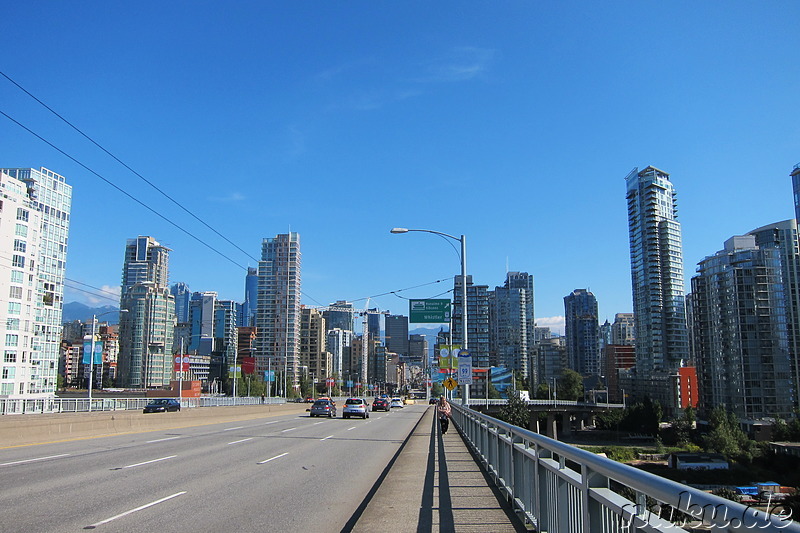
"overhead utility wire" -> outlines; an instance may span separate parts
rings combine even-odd
[[[114,296],[119,299],[120,294],[106,290],[102,288],[96,287],[80,281],[64,277],[65,281],[71,282],[72,283],[76,283],[95,290],[108,295]]]
[[[399,296],[395,293],[401,292],[442,282],[452,278],[444,278],[430,282],[410,287],[387,292],[366,297],[364,297],[352,300],[346,300],[354,303],[369,299],[371,299],[392,294]],[[301,292],[302,295],[309,296],[305,294]],[[398,297],[403,298],[402,295]],[[445,292],[450,292],[449,290]]]
[[[247,271],[247,267],[241,265],[215,248],[181,226],[169,219],[141,201],[103,176],[81,162],[36,133],[19,122],[1,110],[0,113],[4,116],[60,153],[114,188],[166,222],[178,229],[230,262]]]
[[[206,227],[238,250],[257,262],[260,261],[240,247],[222,234],[196,215],[152,182],[143,176],[104,147],[41,100],[31,93],[1,70],[0,74],[41,105],[64,122],[81,135],[124,167],[149,185],[184,211]]]
[[[72,290],[86,293],[97,298],[105,299],[114,302],[119,303],[119,297],[115,298],[111,298],[110,296],[106,296],[78,287],[67,284],[64,285]]]

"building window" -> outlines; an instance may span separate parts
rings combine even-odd
[[[14,379],[15,377],[15,372],[16,368],[14,367],[3,367],[2,372],[2,379]]]
[[[13,390],[14,384],[12,383],[4,383],[0,384],[0,395],[9,395],[13,394]]]
[[[19,337],[17,334],[6,334],[6,337],[5,342],[6,346],[16,346],[18,345]]]
[[[23,292],[23,288],[18,286],[10,286],[10,288],[9,297],[13,299],[21,299],[22,297]]]
[[[29,211],[23,208],[18,208],[17,211],[17,215],[16,219],[20,221],[27,222],[28,222],[29,218]]]
[[[28,228],[26,225],[17,223],[15,229],[15,235],[18,236],[23,237],[27,237],[28,233]]]
[[[7,321],[7,327],[6,329],[10,331],[18,331],[20,327],[20,319],[16,318],[8,318]]]
[[[20,255],[13,255],[12,262],[12,266],[15,267],[20,268],[24,268],[25,264],[25,257]]]
[[[12,271],[11,276],[11,282],[14,283],[23,283],[24,281],[24,273],[20,271]]]
[[[8,314],[19,315],[21,311],[21,303],[17,302],[9,302],[8,305]]]
[[[17,361],[17,352],[13,350],[6,350],[4,354],[4,362],[9,363],[16,363]]]

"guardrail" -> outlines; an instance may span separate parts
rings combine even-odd
[[[766,511],[755,509],[649,473],[509,424],[456,404],[452,404],[452,418],[468,443],[481,459],[492,478],[517,511],[539,532],[555,533],[682,532],[684,527],[711,526],[713,531],[776,531],[800,533],[800,524],[793,522],[779,507]]]
[[[144,408],[146,404],[157,398],[92,398],[91,403],[88,398],[41,398],[37,399],[0,399],[0,414],[35,414],[58,413],[71,413],[95,411],[140,410]],[[258,405],[262,403],[261,398],[256,397],[202,396],[204,397],[184,398],[179,399],[183,408],[218,406],[231,406]],[[264,399],[264,404],[280,404],[285,403],[285,398],[273,397]]]
[[[605,408],[617,408],[621,409],[626,406],[623,404],[592,402],[583,402],[563,400],[531,399],[524,402],[530,406],[570,407]],[[501,406],[507,404],[507,399],[491,399],[471,398],[467,401],[469,406]],[[454,400],[456,403],[458,400]]]

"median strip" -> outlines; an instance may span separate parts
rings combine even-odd
[[[101,521],[91,525],[85,526],[84,529],[93,529],[99,526],[125,516],[129,515],[133,513],[164,502],[171,499],[181,495],[186,494],[186,491],[182,491],[166,497],[125,512],[112,517]]]

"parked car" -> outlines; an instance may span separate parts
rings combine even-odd
[[[433,397],[429,399],[429,404],[435,404],[437,403],[437,399],[434,397]]]
[[[395,397],[391,399],[390,403],[390,407],[393,408],[403,408],[404,406],[403,400],[399,397]]]
[[[309,396],[305,398],[305,403],[313,403],[315,401],[313,397],[311,396]]]
[[[143,410],[143,413],[170,412],[168,411],[179,412],[181,408],[180,401],[173,399],[156,399],[148,403]]]
[[[329,400],[316,400],[310,409],[310,417],[322,416],[326,416],[331,418],[336,416],[336,408],[335,403]]]
[[[390,411],[389,401],[384,398],[374,398],[371,409],[374,411],[382,410],[383,411]]]
[[[364,419],[369,418],[368,406],[366,400],[359,398],[348,398],[345,402],[343,409],[343,418],[349,418],[352,416],[358,416],[364,418]]]

